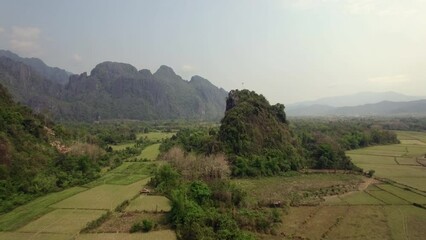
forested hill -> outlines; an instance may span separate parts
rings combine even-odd
[[[63,130],[55,131],[57,126],[46,120],[44,116],[36,114],[28,107],[15,103],[5,87],[0,84],[0,203],[0,214],[26,202],[33,198],[50,192],[85,183],[94,179],[100,170],[98,163],[103,152],[97,145],[80,143],[69,146],[64,146],[64,127],[59,128]]]
[[[111,62],[104,62],[99,64],[91,71],[90,76],[86,73],[71,76],[65,86],[47,77],[24,62],[6,56],[0,57],[0,83],[9,89],[15,100],[29,106],[38,112],[49,114],[56,120],[71,121],[89,121],[113,119],[161,120],[168,119],[217,120],[222,118],[225,107],[226,91],[213,85],[207,80],[199,76],[192,77],[190,81],[185,80],[175,73],[171,67],[161,66],[153,75],[148,69],[138,70],[130,64]]]
[[[283,104],[270,105],[263,95],[259,95],[252,91],[246,90],[232,90],[229,94],[227,100],[225,116],[222,120],[218,136],[234,167],[233,174],[239,176],[248,176],[271,175],[291,170],[299,170],[303,165],[303,159],[301,146],[293,135],[288,125]]]

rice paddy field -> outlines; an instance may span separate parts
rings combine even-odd
[[[128,233],[132,222],[126,223],[124,232],[86,233],[79,233],[89,223],[99,218],[108,211],[112,211],[116,216],[114,209],[127,200],[130,204],[124,214],[133,215],[130,210],[140,212],[135,215],[134,221],[140,221],[140,217],[151,219],[163,219],[164,213],[170,210],[170,204],[167,198],[160,196],[139,196],[139,192],[148,182],[153,172],[157,167],[157,162],[125,162],[117,168],[104,172],[102,176],[96,180],[83,186],[70,188],[60,192],[52,193],[34,200],[7,213],[0,216],[0,239],[15,240],[51,240],[74,239],[122,239],[126,240],[141,239],[155,239],[175,240],[176,236],[169,226],[165,226],[148,233]],[[159,143],[147,147],[144,156],[153,160],[157,159]],[[114,150],[119,150],[134,145],[132,143],[113,146]],[[168,134],[152,134],[146,137],[159,138],[172,135]],[[146,211],[159,212],[159,214],[152,213],[145,213]]]
[[[145,179],[138,182],[132,184],[126,185],[112,185],[104,184],[90,189],[63,200],[51,206],[54,208],[71,209],[98,209],[111,210],[124,201],[132,198],[139,193],[142,186],[146,185],[149,179]]]
[[[327,188],[344,185],[350,186],[357,183],[349,181],[350,177],[340,179],[331,177],[327,175],[322,176],[298,176],[293,179],[302,178],[306,187],[300,186],[290,178],[285,180],[270,179],[242,180],[236,183],[249,191],[249,196],[258,201],[279,196],[283,191],[289,193],[293,190],[302,190],[306,196],[309,192],[320,195],[325,200],[320,203],[309,206],[291,206],[286,210],[282,210],[282,223],[278,224],[273,234],[258,234],[258,239],[372,239],[420,240],[426,238],[426,168],[417,161],[426,154],[426,133],[398,131],[397,134],[401,144],[371,147],[347,152],[354,163],[365,171],[374,170],[378,180],[362,178],[365,182],[360,184],[357,191],[338,192],[333,195],[321,195]]]
[[[426,133],[419,132],[397,131],[397,136],[401,143],[392,145],[378,146],[370,147],[346,152],[348,156],[350,156],[354,164],[364,169],[364,171],[375,170],[375,176],[382,178],[388,179],[397,183],[411,187],[421,191],[426,192],[426,168],[421,164],[426,154]]]
[[[152,161],[156,159],[160,152],[160,150],[159,149],[161,144],[159,143],[157,144],[153,144],[149,146],[142,150],[141,154],[140,154],[139,158],[143,159],[147,159]]]
[[[126,208],[127,213],[128,212],[137,211],[160,212],[167,212],[171,210],[171,207],[170,202],[166,197],[162,196],[141,195],[131,201],[130,205]]]

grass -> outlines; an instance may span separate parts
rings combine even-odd
[[[170,200],[163,196],[151,196],[141,195],[138,197],[129,203],[131,204],[126,208],[126,211],[140,211],[159,212],[167,212],[171,210]]]
[[[39,217],[55,209],[48,207],[51,205],[61,201],[81,192],[87,190],[87,188],[79,187],[73,187],[62,191],[48,194],[42,197],[40,197],[26,204],[16,208],[10,212],[7,213],[0,216],[0,231],[10,231],[14,230]]]
[[[370,155],[365,155],[351,154],[347,154],[352,160],[354,163],[359,164],[374,164],[393,165],[397,165],[397,162],[395,162],[395,157],[380,156]]]
[[[151,141],[159,141],[170,138],[174,135],[176,134],[172,132],[150,132],[148,133],[141,133],[137,134],[137,139],[144,138],[146,138]]]
[[[132,233],[134,234],[126,233],[97,233],[81,234],[75,237],[75,234],[57,233],[36,233],[8,232],[0,232],[0,239],[15,240],[29,240],[27,239],[36,240],[67,240],[71,239],[84,240],[98,240],[114,240],[118,239],[123,240],[161,240],[173,240],[177,239],[174,231],[170,230],[160,230],[147,233]]]
[[[158,231],[154,231],[146,233],[131,233],[133,234],[127,233],[102,233],[86,234],[82,234],[80,235],[75,239],[80,240],[114,240],[118,239],[123,240],[173,240],[177,239],[176,236],[175,232],[171,230],[162,230]]]
[[[267,202],[280,200],[281,201],[289,201],[294,192],[305,193],[315,193],[322,190],[334,188],[338,190],[345,191],[353,190],[361,181],[361,177],[357,175],[345,174],[301,174],[296,176],[286,177],[282,176],[253,179],[235,179],[231,181],[248,193],[249,204],[257,204],[257,202]]]
[[[396,159],[399,164],[404,165],[420,165],[416,160],[415,158],[409,157],[399,157]]]
[[[361,191],[363,192],[356,192],[348,195],[341,198],[342,200],[350,205],[380,205],[385,203],[371,196],[365,192]]]
[[[129,185],[121,186],[123,185],[104,185],[98,186],[84,192],[75,195],[53,205],[52,207],[59,208],[65,208],[88,209],[104,209],[109,210],[113,209],[118,205],[125,200],[130,199],[137,194],[140,190],[150,179],[145,179]]]
[[[426,133],[424,132],[405,131],[395,131],[399,140],[418,140],[424,143],[426,143]]]
[[[130,148],[134,146],[136,144],[132,142],[133,143],[125,143],[114,145],[110,145],[113,150],[114,151],[118,151],[123,150],[129,147]]]
[[[0,232],[0,239],[9,240],[30,240],[28,239],[35,240],[68,240],[73,239],[73,238],[72,234],[66,234],[46,233],[30,233],[10,232]]]
[[[426,230],[424,226],[426,226],[426,211],[412,206],[385,206],[384,209],[385,214],[386,212],[388,225],[391,233],[392,239],[406,239],[419,240],[423,239],[426,234]]]
[[[298,234],[309,239],[315,239],[322,235],[336,223],[337,219],[344,217],[348,209],[347,207],[343,206],[335,206],[331,207],[322,207],[317,210],[314,214],[308,217],[299,227]],[[309,229],[309,231],[300,231],[303,229]]]
[[[159,155],[160,151],[159,149],[161,144],[159,142],[158,144],[154,144],[147,147],[143,149],[141,153],[138,157],[143,159],[144,158],[148,159],[149,160],[156,160],[157,156]]]
[[[386,239],[392,239],[390,231],[386,221],[387,217],[384,211],[382,206],[350,206],[345,213],[344,218],[334,227],[336,228],[331,229],[327,235],[327,239],[375,239],[379,240]],[[317,239],[320,239],[320,236],[317,236]]]
[[[410,204],[410,203],[401,198],[390,193],[385,191],[368,191],[369,194],[387,204],[393,205],[397,205],[406,204],[406,205]]]
[[[109,184],[126,185],[131,184],[142,179],[145,179],[155,171],[156,165],[152,163],[140,162],[124,162],[123,164],[116,168],[106,173],[101,177],[94,181],[85,185],[85,186],[89,187],[93,187],[98,186],[102,184]]]
[[[422,132],[413,132],[397,131],[396,133],[402,144],[398,144],[370,147],[346,152],[352,159],[353,163],[366,171],[371,169],[375,170],[375,176],[388,179],[414,188],[426,192],[426,168],[416,162],[416,157],[423,156],[426,152],[426,133]]]
[[[100,210],[94,210],[62,209],[57,209],[26,225],[18,230],[20,232],[31,232],[36,233],[40,232],[51,233],[68,233],[75,234],[79,232],[87,223],[96,219],[100,217],[106,211]]]
[[[413,203],[426,204],[426,197],[417,193],[407,190],[397,187],[393,186],[389,184],[382,184],[378,185],[378,187],[387,192],[405,200],[411,203]]]
[[[291,239],[375,239],[379,240],[384,239],[411,239],[418,240],[423,239],[426,234],[426,230],[424,227],[426,223],[426,210],[421,209],[408,205],[348,205],[346,206],[327,206],[305,207],[292,207],[287,215],[282,215],[282,223],[278,227],[276,236],[272,235],[260,235],[259,239],[278,239],[283,239],[282,234]]]

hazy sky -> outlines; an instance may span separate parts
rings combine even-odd
[[[146,68],[154,72],[162,64],[170,66],[186,80],[196,74],[206,78],[216,85],[228,90],[245,87],[263,94],[273,103],[278,102],[286,104],[303,100],[367,91],[395,91],[412,95],[426,95],[426,0],[224,0],[163,1],[159,0],[112,1],[90,0],[79,1],[41,0],[0,0],[0,49],[8,49],[26,57],[39,57],[49,65],[63,68],[75,73],[88,72],[97,64],[106,60],[130,63],[139,69]]]

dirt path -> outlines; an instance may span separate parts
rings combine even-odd
[[[360,183],[358,187],[359,192],[360,191],[363,191],[367,189],[369,185],[381,182],[373,178],[364,178],[364,182]]]
[[[347,196],[355,193],[361,191],[365,191],[371,184],[375,184],[380,182],[379,180],[372,178],[363,177],[363,182],[358,185],[358,190],[356,191],[352,191],[348,192],[338,195],[328,196],[324,197],[325,201],[326,202],[333,199]]]

